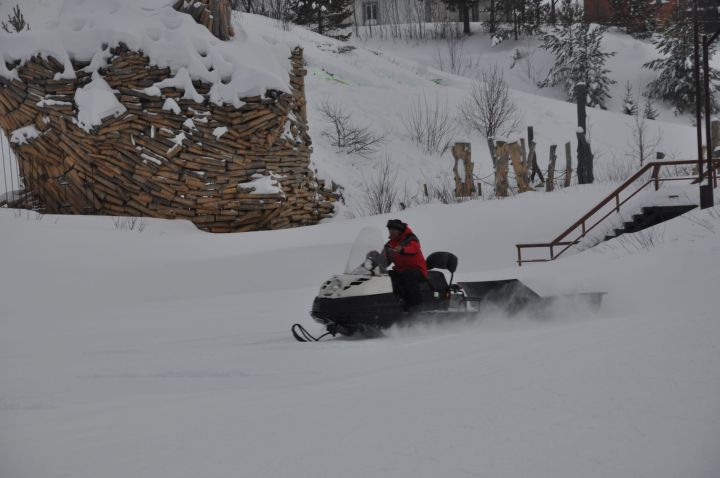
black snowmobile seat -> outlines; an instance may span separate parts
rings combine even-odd
[[[441,269],[448,270],[451,274],[451,283],[452,281],[452,276],[457,269],[458,259],[454,254],[447,252],[435,252],[426,257],[426,264],[428,271],[428,282],[433,290],[433,291],[443,293],[448,292],[449,286],[444,274],[441,272],[433,269]]]

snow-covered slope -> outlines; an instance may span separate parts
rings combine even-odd
[[[534,126],[540,167],[546,169],[550,144],[559,144],[559,165],[564,165],[563,143],[570,141],[575,152],[576,108],[563,100],[562,92],[550,89],[538,90],[526,75],[522,60],[510,70],[512,51],[516,47],[524,51],[535,46],[538,42],[505,42],[492,49],[486,37],[475,35],[465,45],[466,60],[472,64],[461,77],[437,70],[436,50],[445,48],[442,40],[425,43],[352,40],[353,50],[346,51],[348,45],[295,26],[286,32],[268,18],[246,14],[236,15],[236,28],[243,36],[225,45],[192,28],[198,46],[183,44],[192,66],[180,61],[180,50],[169,57],[162,53],[176,51],[164,47],[179,33],[164,24],[178,15],[167,8],[154,12],[153,8],[167,4],[169,0],[156,0],[151,5],[132,8],[104,0],[84,14],[85,21],[77,23],[78,32],[72,33],[73,22],[58,22],[58,2],[28,0],[21,5],[34,32],[47,29],[59,38],[85,36],[97,39],[133,23],[111,21],[104,17],[95,22],[86,21],[108,4],[127,14],[143,15],[131,45],[149,48],[149,52],[176,69],[186,66],[192,78],[205,78],[204,69],[215,59],[198,56],[205,47],[215,42],[221,57],[230,56],[227,64],[217,59],[226,69],[245,58],[255,63],[256,57],[262,57],[262,70],[277,80],[280,53],[298,45],[304,48],[308,74],[306,84],[310,130],[314,143],[313,163],[322,178],[341,185],[349,213],[365,215],[365,189],[375,181],[383,163],[388,158],[399,195],[406,205],[423,201],[422,184],[431,188],[450,184],[452,161],[450,153],[425,153],[411,139],[403,123],[412,105],[425,99],[432,105],[436,102],[454,118],[459,104],[464,101],[479,71],[496,63],[505,70],[521,115],[521,134],[527,126]],[[617,112],[591,109],[589,113],[589,133],[596,159],[595,169],[598,180],[613,179],[638,167],[638,160],[632,156],[632,118]],[[320,109],[326,101],[350,116],[352,124],[366,128],[385,139],[375,152],[366,157],[337,150],[323,133],[333,129]],[[649,45],[618,34],[608,36],[611,48],[622,53],[610,60],[617,72],[620,90],[625,78],[641,83],[647,80],[648,74],[640,65],[653,51]],[[647,133],[650,139],[659,138],[657,150],[665,152],[668,158],[685,159],[693,156],[695,131],[689,126],[650,120]],[[476,177],[487,180],[492,171],[486,140],[479,134],[459,128],[451,139],[471,142]],[[540,76],[550,60],[542,51],[533,50],[533,67]],[[60,12],[82,10],[84,4],[76,0],[67,0]],[[6,18],[12,6],[7,2],[0,6],[0,18]],[[98,53],[85,45],[79,50],[86,56]],[[252,76],[252,86],[262,85],[262,76]],[[260,45],[262,50],[240,49],[241,45]],[[235,68],[233,74],[241,78],[247,69]],[[4,34],[15,42],[21,42],[23,36]],[[488,183],[483,186],[486,194],[491,193],[492,186]],[[341,204],[339,217],[345,217],[346,210]],[[19,52],[30,51],[32,44],[27,44]],[[223,53],[228,47],[233,50],[231,55]]]
[[[548,237],[566,217],[593,200],[592,188],[570,189],[555,195],[537,194],[508,200],[419,207],[402,216],[413,225],[427,250],[450,250],[459,254],[461,278],[520,277],[542,294],[597,289],[609,292],[600,313],[560,307],[550,319],[506,318],[490,312],[468,323],[392,330],[386,338],[362,341],[342,340],[316,344],[295,344],[287,330],[294,321],[310,324],[307,311],[321,281],[342,268],[353,237],[365,225],[382,226],[387,216],[344,221],[293,230],[227,235],[208,235],[183,222],[145,220],[145,230],[118,230],[110,218],[41,216],[0,210],[0,262],[0,475],[14,478],[75,477],[377,476],[600,477],[716,477],[720,469],[716,451],[720,436],[720,362],[717,288],[720,266],[720,209],[692,213],[644,233],[645,237],[628,236],[551,264],[513,268],[512,242],[527,236],[523,228]],[[537,212],[555,208],[560,214],[540,220]]]

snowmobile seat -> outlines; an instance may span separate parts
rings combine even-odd
[[[428,271],[428,282],[433,291],[443,293],[447,292],[452,282],[452,278],[457,267],[458,261],[457,256],[448,252],[435,252],[426,257],[426,263]],[[448,283],[443,273],[437,270],[431,270],[434,269],[443,269],[449,271],[451,274],[450,285]]]

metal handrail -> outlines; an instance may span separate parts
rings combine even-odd
[[[547,243],[516,244],[518,266],[525,262],[545,262],[553,260],[577,243],[602,222],[615,212],[620,212],[620,207],[650,184],[654,184],[655,190],[659,189],[661,182],[669,181],[695,179],[695,177],[685,178],[672,177],[664,178],[659,177],[660,168],[664,166],[697,165],[698,160],[676,160],[672,161],[657,161],[649,162],[629,178],[602,201],[553,240]],[[523,248],[549,248],[550,254],[550,259],[522,259],[522,252]],[[620,194],[650,170],[652,169],[651,177],[629,196],[621,201]],[[589,227],[586,223],[592,216],[614,200],[616,204],[613,209]],[[565,239],[573,232],[579,228],[581,229],[581,234],[573,240]],[[713,170],[720,167],[720,159],[714,159]],[[559,252],[555,253],[555,247],[564,247]],[[712,175],[717,176],[714,170]],[[703,174],[700,170],[697,174]]]

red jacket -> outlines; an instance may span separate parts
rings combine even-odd
[[[407,269],[416,268],[420,270],[426,278],[428,277],[426,262],[418,239],[408,225],[400,237],[396,240],[390,240],[385,246],[385,254],[389,263],[393,263],[396,270],[400,272]],[[397,248],[401,248],[399,253],[390,250],[390,248]]]

